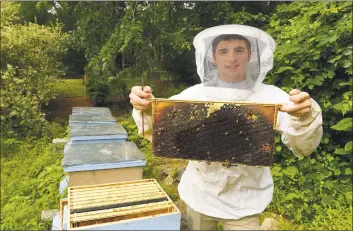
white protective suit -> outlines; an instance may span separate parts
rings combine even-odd
[[[193,41],[196,51],[197,72],[203,83],[193,86],[174,96],[169,99],[188,100],[227,100],[244,101],[260,103],[290,103],[288,94],[276,86],[268,85],[262,83],[266,74],[273,67],[273,54],[275,47],[275,43],[272,37],[265,32],[256,28],[240,25],[225,25],[207,29],[198,34]],[[181,179],[178,189],[181,199],[196,211],[206,215],[226,219],[239,219],[243,217],[263,212],[272,199],[274,186],[270,168],[265,167],[240,166],[227,168],[217,163],[208,164],[204,162],[190,161]],[[241,89],[225,88],[221,90],[204,84],[204,78],[207,74],[204,59],[209,51],[207,46],[202,42],[221,34],[238,34],[257,39],[257,49],[261,49],[258,58],[258,71],[253,88],[248,91]],[[282,142],[297,156],[308,156],[319,144],[323,133],[321,109],[312,98],[312,110],[308,116],[299,118],[290,116],[286,113],[278,112],[278,118],[276,130],[281,133]],[[151,136],[151,117],[144,113],[144,124],[145,136]],[[142,129],[141,112],[134,109],[133,116],[141,135]],[[257,60],[257,56],[252,59]]]

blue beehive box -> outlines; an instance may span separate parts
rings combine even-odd
[[[97,184],[110,183],[142,179],[142,174],[143,168],[146,164],[145,156],[141,153],[137,146],[132,142],[95,143],[87,143],[85,144],[68,142],[65,147],[64,152],[64,159],[63,163],[64,171],[68,173],[69,179],[69,186],[77,186]]]
[[[102,115],[106,114],[111,115],[111,111],[106,107],[73,107],[72,110],[72,115]]]
[[[102,143],[121,142],[125,142],[128,136],[128,135],[124,128],[119,124],[97,124],[90,123],[86,124],[70,124],[70,140],[74,143]]]
[[[92,114],[88,115],[86,114],[80,115],[82,114],[79,114],[75,115],[69,115],[69,125],[76,124],[89,124],[87,123],[94,124],[105,124],[109,123],[111,124],[115,124],[116,122],[115,118],[111,115],[109,114],[105,114],[99,115],[101,114],[96,115]]]

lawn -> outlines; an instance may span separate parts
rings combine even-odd
[[[70,97],[68,98],[77,97],[84,97],[85,95],[85,87],[83,84],[83,80],[81,79],[60,79],[55,87],[55,91],[57,95],[57,98],[65,98]]]

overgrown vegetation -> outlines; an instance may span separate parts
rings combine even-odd
[[[59,182],[64,175],[61,163],[63,156],[62,151],[56,152],[52,151],[51,139],[56,136],[60,137],[65,136],[66,130],[66,126],[55,122],[45,126],[46,134],[42,135],[46,138],[36,139],[30,138],[18,140],[19,139],[1,139],[1,221],[0,230],[50,230],[52,221],[45,221],[41,220],[41,214],[42,210],[55,209],[59,209]]]
[[[346,211],[345,214],[352,214],[352,115],[352,33],[352,3],[348,2],[324,2],[318,3],[300,2],[278,6],[276,13],[271,18],[268,32],[274,36],[278,44],[275,55],[275,67],[268,77],[268,83],[275,84],[281,87],[287,92],[294,87],[307,92],[319,103],[323,112],[324,127],[324,135],[320,147],[309,157],[298,159],[286,148],[282,145],[277,147],[277,164],[272,170],[275,182],[275,194],[270,209],[302,224],[313,227],[328,229],[351,229],[353,225],[350,221],[339,223],[335,226],[328,224],[328,219],[339,216],[341,212]],[[344,215],[345,220],[351,218]],[[316,217],[323,217],[322,221]]]

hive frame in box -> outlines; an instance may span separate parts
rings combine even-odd
[[[115,230],[119,229],[126,230],[131,230],[135,229],[142,230],[176,230],[180,229],[180,223],[181,213],[161,187],[155,179],[143,179],[145,180],[130,181],[115,183],[95,185],[70,187],[68,191],[67,210],[70,214],[65,215],[65,211],[63,211],[62,218],[67,217],[67,222],[63,221],[69,230],[84,230],[88,229],[103,230]],[[95,199],[90,199],[92,206],[94,203],[102,207],[91,207],[90,209],[97,208],[89,212],[87,206],[85,209],[86,202],[80,197],[89,197],[95,195]],[[110,200],[115,201],[124,195],[125,203],[115,204],[115,206],[119,205],[120,207],[102,209],[103,206],[109,207]],[[150,203],[137,203],[140,201],[129,201],[131,205],[127,205],[128,198],[133,199],[144,199]],[[122,220],[109,222],[108,219],[117,219],[120,218]],[[112,195],[112,190],[116,193],[125,193],[120,195]],[[77,213],[74,213],[73,205]],[[97,225],[98,221],[103,223]],[[138,189],[143,190],[139,193]],[[112,196],[107,199],[106,196]],[[76,201],[73,197],[77,197]],[[77,195],[73,196],[74,192]],[[79,227],[72,227],[76,225]]]
[[[158,98],[152,98],[152,135],[153,153],[157,156],[174,159],[185,159],[199,161],[218,162],[226,166],[232,166],[243,165],[264,167],[264,166],[272,166],[274,159],[275,130],[277,121],[277,113],[282,104],[242,102],[222,101],[182,100],[174,100]],[[222,129],[232,127],[231,131],[226,131],[224,137],[218,136],[211,140],[219,139],[220,143],[224,140],[233,139],[220,149],[218,149],[227,154],[220,154],[215,150],[216,146],[210,142],[205,142],[204,138],[206,133],[210,134],[214,132],[212,129],[208,129],[204,124],[212,125],[212,120],[224,123]],[[183,144],[188,143],[193,143],[193,140],[183,141],[188,136],[198,141],[194,144],[190,144],[188,148],[184,148]],[[245,148],[240,139],[245,137],[244,143],[251,146]],[[238,130],[240,135],[236,134],[236,129],[241,127],[247,130]],[[226,112],[232,112],[234,117],[226,116]],[[212,146],[213,151],[209,152],[206,146]],[[222,155],[229,156],[220,162]],[[272,134],[268,138],[262,134],[266,133]],[[217,121],[221,114],[223,116],[222,120]],[[175,130],[171,132],[167,131],[171,128]],[[258,155],[261,153],[269,153],[266,155]],[[234,119],[231,124],[228,119]],[[245,114],[240,113],[247,109]],[[240,142],[236,145],[231,142]],[[191,126],[197,120],[198,125],[194,124]],[[204,154],[204,159],[199,158]],[[200,156],[194,155],[199,152]],[[170,120],[163,118],[170,117]],[[220,123],[213,123],[221,126]],[[186,106],[184,108],[178,104]],[[164,130],[164,125],[168,128]],[[259,133],[254,133],[257,129]],[[193,105],[194,111],[191,110]],[[246,137],[245,131],[248,132]],[[190,117],[185,113],[189,113]]]

